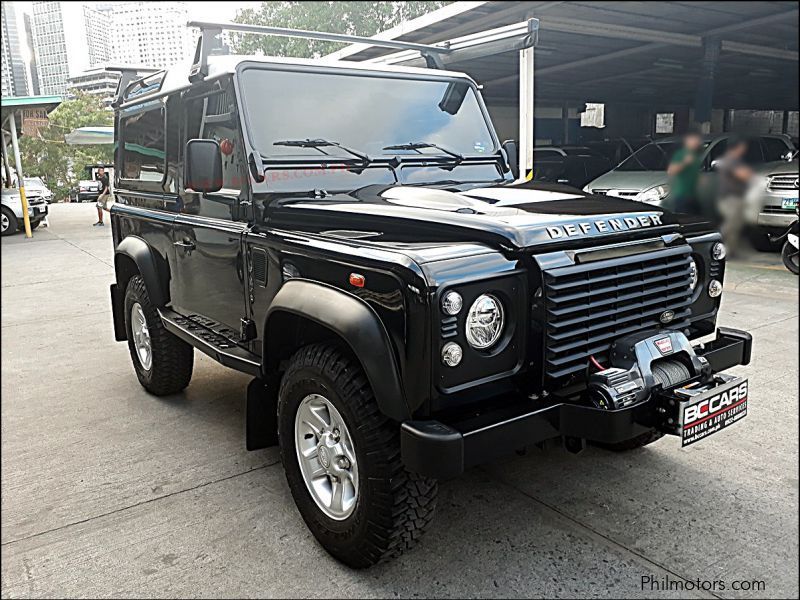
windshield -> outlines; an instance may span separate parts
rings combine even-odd
[[[461,80],[426,80],[384,75],[277,70],[246,68],[241,75],[241,86],[251,142],[263,157],[285,159],[289,157],[324,158],[326,153],[337,158],[354,158],[341,148],[331,145],[316,149],[298,144],[286,145],[289,140],[323,140],[337,143],[373,158],[384,156],[449,156],[443,149],[466,156],[493,154],[496,150],[490,130],[472,86]],[[416,146],[403,149],[387,149],[388,146],[406,145],[410,143]],[[419,142],[432,145],[416,148]]]
[[[28,186],[40,187],[44,187],[44,184],[41,179],[37,177],[30,178],[25,176],[24,181],[25,185]]]

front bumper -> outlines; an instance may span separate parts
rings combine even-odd
[[[797,218],[795,211],[776,212],[759,212],[756,222],[756,225],[760,227],[779,228],[788,228]]]
[[[648,400],[632,406],[616,410],[606,410],[563,401],[527,400],[506,405],[499,409],[473,415],[454,423],[443,423],[439,421],[405,421],[401,427],[401,457],[407,469],[428,477],[445,478],[458,476],[466,469],[510,453],[518,449],[550,439],[561,437],[605,443],[623,442],[660,427],[664,420],[658,398],[652,394]],[[719,327],[715,340],[695,349],[697,355],[705,358],[715,373],[739,364],[746,365],[750,361],[752,338],[747,332]],[[661,428],[668,433],[675,433],[667,428]]]

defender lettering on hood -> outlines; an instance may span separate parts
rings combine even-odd
[[[616,231],[622,231],[644,227],[657,226],[663,225],[660,216],[656,214],[635,217],[615,218],[600,220],[582,222],[575,224],[571,224],[552,226],[547,227],[546,230],[552,239],[589,235],[593,233],[606,233]]]

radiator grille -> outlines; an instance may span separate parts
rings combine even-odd
[[[547,270],[543,274],[546,305],[545,350],[545,375],[553,379],[584,371],[591,355],[600,362],[607,361],[610,345],[615,339],[631,333],[665,327],[679,329],[687,326],[691,301],[689,258],[691,250],[687,245],[643,254]],[[674,311],[674,316],[668,324],[663,324],[660,318],[666,311]]]
[[[794,191],[798,190],[798,174],[789,174],[787,175],[774,175],[769,178],[767,187],[769,191]]]

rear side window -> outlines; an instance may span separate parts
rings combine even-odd
[[[756,164],[764,163],[764,156],[762,151],[761,144],[758,138],[754,138],[749,140],[748,141],[748,147],[743,158],[744,162],[751,165]]]
[[[122,149],[121,162],[122,171],[121,178],[146,182],[161,182],[164,178],[166,158],[165,151],[164,110],[163,105],[152,109],[139,111],[121,118],[123,145]]]
[[[780,161],[789,149],[785,143],[780,138],[765,137],[761,138],[765,159],[767,162]]]

